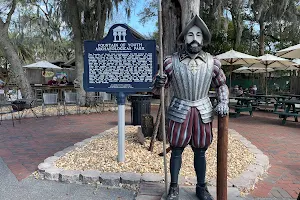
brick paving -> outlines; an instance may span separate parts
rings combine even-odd
[[[263,179],[256,184],[256,189],[250,195],[254,197],[287,198],[297,198],[300,191],[300,122],[293,122],[293,118],[289,118],[286,125],[281,125],[281,120],[278,116],[271,113],[256,111],[253,117],[246,115],[242,115],[238,118],[230,118],[229,127],[230,128],[234,129],[250,141],[269,157],[271,167],[269,168],[268,173]]]
[[[29,118],[21,120],[21,125],[18,121],[13,128],[10,120],[4,121],[0,126],[0,156],[19,180],[24,179],[37,169],[37,165],[42,162],[46,158],[63,149],[85,139],[102,132],[117,125],[117,112],[105,112],[101,114],[78,115],[55,117],[46,117],[42,119]],[[261,150],[269,157],[271,166],[266,177],[257,183],[256,188],[250,195],[254,197],[296,198],[300,190],[300,123],[293,122],[291,117],[287,122],[285,126],[281,125],[281,120],[274,114],[256,111],[253,117],[241,114],[239,118],[230,118],[229,128],[234,129],[249,140]],[[130,125],[130,112],[126,112],[126,123]],[[157,107],[151,110],[156,113]],[[214,121],[215,128],[218,121]]]
[[[63,149],[92,136],[100,133],[117,125],[118,121],[118,116],[117,112],[104,112],[100,114],[78,115],[61,116],[38,118],[25,118],[21,120],[21,123],[16,122],[15,127],[12,126],[11,120],[4,120],[0,126],[0,156],[19,181],[27,177],[36,170],[38,165],[46,158]],[[130,111],[126,111],[126,125],[131,123]],[[156,107],[151,109],[156,112]]]

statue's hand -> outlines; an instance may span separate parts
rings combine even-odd
[[[217,114],[223,116],[221,117],[228,115],[229,111],[229,108],[228,104],[221,102],[216,106],[215,110]]]
[[[157,75],[156,76],[154,84],[154,87],[159,88],[163,87],[163,85],[164,87],[167,81],[167,75],[165,74],[162,75],[164,76],[160,76],[159,74]]]

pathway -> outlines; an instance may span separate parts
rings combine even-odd
[[[270,161],[271,166],[268,171],[268,175],[261,181],[257,183],[256,188],[250,195],[254,197],[262,197],[291,198],[297,198],[300,191],[300,123],[292,122],[293,118],[290,118],[285,125],[281,125],[281,118],[280,120],[276,114],[261,112],[254,112],[254,118],[246,115],[242,115],[238,118],[230,118],[229,128],[234,129],[250,141],[268,156]]]
[[[132,200],[134,197],[134,193],[130,191],[121,188],[97,187],[91,185],[65,184],[57,182],[51,181],[36,180],[32,177],[27,178],[22,180],[23,181],[18,181],[8,168],[0,157],[0,175],[1,179],[0,184],[0,199],[3,200],[68,200],[100,200],[110,200],[114,199],[123,200]]]
[[[12,127],[11,121],[4,121],[0,128],[0,156],[19,181],[30,175],[44,159],[65,148],[84,139],[100,133],[108,129],[117,125],[117,112],[106,112],[101,114],[78,115],[55,117],[46,117],[43,119],[22,119],[21,124],[17,122],[15,127]],[[300,123],[297,123],[289,121],[283,126],[277,116],[270,113],[258,112],[254,112],[254,118],[247,115],[242,115],[238,118],[231,118],[229,128],[234,129],[249,140],[267,155],[269,156],[271,166],[266,177],[257,183],[257,187],[250,195],[256,197],[296,198],[300,190]],[[129,125],[130,122],[130,112],[126,112],[126,120]],[[214,121],[215,128],[218,121]],[[154,108],[154,112],[157,112],[157,107]]]

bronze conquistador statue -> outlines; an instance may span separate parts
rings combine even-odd
[[[206,164],[205,152],[211,143],[213,138],[212,128],[213,112],[213,108],[208,95],[209,90],[211,86],[217,89],[218,100],[218,104],[216,108],[216,112],[221,115],[227,115],[229,111],[228,104],[228,88],[226,84],[226,78],[222,69],[220,61],[202,50],[203,46],[209,44],[211,39],[211,35],[206,25],[200,17],[196,15],[186,26],[178,38],[178,42],[184,42],[185,48],[183,52],[177,52],[170,56],[167,56],[164,62],[164,77],[157,75],[154,84],[156,90],[164,85],[167,87],[171,84],[174,91],[174,96],[167,111],[168,125],[168,129],[167,133],[172,152],[170,162],[171,183],[167,200],[179,200],[178,175],[181,167],[182,159],[181,155],[184,149],[187,145],[191,145],[194,152],[194,166],[197,176],[196,195],[201,200],[209,200],[213,199],[208,190],[205,182]]]

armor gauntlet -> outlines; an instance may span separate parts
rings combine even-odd
[[[215,111],[216,111],[218,115],[224,116],[228,115],[229,111],[229,107],[228,105],[229,101],[228,98],[228,94],[229,94],[227,85],[223,85],[218,88],[218,97],[219,101],[217,102],[219,102],[215,109]]]
[[[165,86],[165,85],[167,82],[167,75],[165,74],[162,75],[164,76],[160,76],[159,74],[157,75],[156,76],[154,83],[154,87],[157,88],[161,88],[161,87]]]
[[[219,60],[215,59],[214,58],[214,63],[213,78],[212,82],[217,91],[218,100],[218,104],[215,109],[216,113],[222,116],[226,116],[229,112],[229,105],[228,107],[229,101],[229,92],[228,88],[226,84],[226,77],[222,69],[221,68],[221,63]]]

